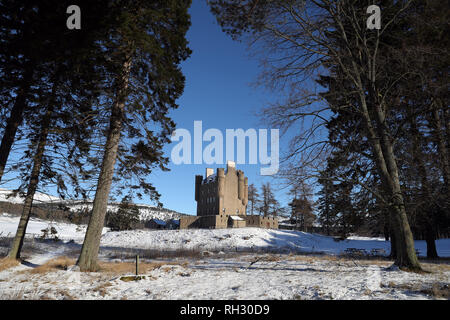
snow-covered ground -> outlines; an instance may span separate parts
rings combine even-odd
[[[151,260],[142,259],[143,263],[159,263],[156,267],[143,271],[144,280],[126,282],[121,280],[121,276],[133,273],[134,267],[117,272],[84,273],[73,270],[51,270],[41,273],[32,272],[36,267],[57,256],[68,256],[76,260],[86,230],[75,225],[60,223],[53,223],[62,242],[37,241],[27,248],[27,263],[0,272],[0,299],[152,299],[423,299],[442,298],[438,292],[447,292],[450,281],[450,267],[448,263],[423,263],[424,268],[432,272],[423,274],[411,273],[390,268],[393,262],[385,259],[352,259],[339,256],[347,247],[367,250],[384,249],[389,254],[389,243],[381,239],[359,238],[336,242],[330,237],[293,231],[252,228],[205,230],[172,230],[111,232],[105,229],[101,241],[101,257],[103,261],[123,262],[132,249],[179,250],[181,255]],[[19,218],[3,214],[0,217],[0,232],[4,236],[9,233],[14,234]],[[31,233],[39,233],[50,223],[32,218],[27,229]],[[450,256],[450,239],[437,240],[437,249],[440,256]],[[124,258],[108,256],[108,251],[124,251]],[[196,256],[183,255],[181,248],[202,253]],[[425,254],[425,243],[416,240],[416,247]]]
[[[296,231],[265,229],[253,227],[254,228],[222,229],[156,230],[140,230],[108,232],[108,228],[104,228],[101,246],[111,247],[164,250],[193,249],[216,251],[272,251],[306,253],[343,254],[347,248],[365,249],[369,254],[372,249],[382,249],[387,256],[390,251],[390,243],[384,239],[359,237],[349,239],[341,241],[336,241],[332,237]],[[82,243],[87,226],[66,223],[52,222],[31,218],[27,228],[27,234],[37,236],[42,234],[41,230],[53,225],[57,231],[58,238],[66,241],[73,240],[77,243]],[[14,236],[20,217],[6,214],[0,214],[0,236]],[[441,239],[436,241],[438,254],[442,257],[450,257],[450,239]],[[415,241],[415,246],[421,257],[426,255],[426,241]]]
[[[86,231],[86,225],[80,225],[58,222],[52,222],[35,218],[30,218],[27,228],[27,232],[26,237],[39,237],[43,234],[42,230],[52,226],[56,229],[58,238],[66,241],[73,240],[77,242],[82,242]],[[20,218],[19,216],[15,216],[4,213],[0,215],[0,236],[5,237],[12,237],[15,235]],[[103,228],[103,235],[107,232],[109,228]]]
[[[340,254],[349,248],[363,249],[370,253],[372,249],[382,249],[387,256],[390,252],[390,242],[378,239],[350,240],[336,241],[331,237],[296,231],[265,229],[253,227],[254,228],[226,229],[199,229],[177,230],[160,230],[156,231],[140,230],[116,232],[108,232],[102,238],[102,245],[109,246],[118,246],[132,248],[159,249],[176,249],[180,248],[191,249],[199,249],[217,251],[224,250],[239,251],[261,251],[268,250],[273,251],[311,253]],[[441,239],[436,241],[438,254],[443,257],[450,257],[450,239]],[[420,255],[426,255],[426,241],[415,241],[415,245]]]

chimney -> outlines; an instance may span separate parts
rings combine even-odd
[[[215,171],[211,168],[206,168],[206,178],[207,178],[213,174],[214,172]]]

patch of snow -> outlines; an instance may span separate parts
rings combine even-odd
[[[12,196],[12,192],[11,190],[3,189],[0,188],[0,201],[4,202],[8,202],[18,204],[22,204],[24,203],[25,195],[17,194],[16,196]],[[57,202],[61,201],[61,199],[57,197],[51,196],[43,193],[37,192],[36,192],[34,197],[34,201],[36,201],[36,203],[46,203]]]
[[[78,242],[83,241],[87,226],[85,225],[81,225],[43,220],[31,217],[28,223],[26,233],[26,237],[38,237],[42,235],[42,230],[47,228],[50,226],[56,229],[58,238],[62,240],[73,240]],[[13,237],[16,233],[20,217],[4,213],[0,215],[0,236]],[[108,228],[103,228],[103,235],[110,229]]]

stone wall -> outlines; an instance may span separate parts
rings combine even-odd
[[[199,228],[228,228],[228,215],[207,215],[203,216],[180,217],[180,229]]]
[[[249,227],[256,227],[272,229],[278,229],[278,219],[275,217],[265,217],[257,215],[248,215],[244,217],[246,221],[246,226]]]

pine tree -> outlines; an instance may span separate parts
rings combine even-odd
[[[122,200],[117,211],[111,211],[107,213],[107,227],[110,227],[112,231],[117,231],[130,230],[134,228],[140,222],[139,215],[139,210],[136,205],[133,205],[129,196],[125,196]]]
[[[191,1],[120,1],[112,5],[113,10],[120,12],[116,25],[111,31],[109,40],[103,44],[111,62],[112,78],[110,116],[104,152],[91,216],[79,259],[77,263],[82,271],[92,271],[98,269],[97,260],[101,234],[103,226],[117,159],[121,154],[125,161],[121,162],[120,173],[126,176],[138,173],[150,173],[154,165],[166,171],[167,158],[163,156],[162,145],[168,141],[175,124],[167,115],[169,109],[177,107],[176,100],[182,93],[184,86],[184,78],[178,65],[190,55],[185,36],[190,23],[187,11]],[[142,188],[152,199],[157,200],[159,195],[151,184],[141,178],[136,188]],[[128,133],[126,145],[121,143],[121,137],[124,131]],[[157,133],[153,126],[158,126],[162,129]]]
[[[369,146],[371,163],[376,169],[384,190],[394,226],[397,250],[396,264],[404,269],[421,270],[414,248],[413,237],[409,223],[399,173],[400,169],[395,154],[395,136],[401,128],[391,100],[392,87],[398,87],[400,75],[390,69],[390,54],[392,49],[399,46],[407,26],[407,16],[412,8],[410,1],[387,1],[382,7],[384,26],[383,32],[370,30],[366,26],[366,3],[351,1],[316,1],[312,2],[296,1],[228,1],[210,1],[211,8],[223,30],[235,38],[249,35],[250,41],[267,46],[263,59],[266,66],[263,78],[267,84],[290,92],[286,102],[268,108],[262,112],[271,122],[287,130],[296,125],[310,122],[310,127],[294,137],[289,157],[291,161],[303,161],[295,166],[310,172],[322,166],[323,154],[330,149],[323,147],[325,142],[317,142],[315,133],[328,122],[332,107],[338,115],[343,111],[351,116],[358,125],[363,142]],[[312,76],[323,73],[332,80],[333,87],[327,87],[329,95],[325,96],[313,91],[303,90],[301,83]],[[359,181],[360,188],[368,187]],[[349,120],[341,123],[350,125]],[[339,100],[344,104],[335,104]]]
[[[85,15],[85,22],[96,22],[91,24],[87,23],[83,32],[67,32],[62,28],[54,28],[54,24],[65,26],[65,17],[64,13],[67,7],[64,3],[57,1],[44,1],[34,10],[40,14],[39,20],[46,22],[39,25],[39,31],[48,37],[43,39],[48,56],[52,58],[47,61],[41,61],[34,71],[40,76],[36,84],[36,106],[33,116],[29,115],[29,150],[25,153],[24,158],[29,160],[29,167],[19,166],[23,173],[22,184],[27,190],[21,217],[15,237],[8,255],[13,258],[19,258],[32,208],[34,196],[41,178],[53,179],[57,175],[58,191],[65,189],[61,174],[57,174],[51,165],[52,161],[47,147],[51,141],[57,153],[62,141],[80,139],[87,131],[90,126],[85,123],[74,123],[80,114],[85,115],[86,107],[89,111],[90,106],[86,105],[86,101],[90,102],[98,93],[95,88],[97,81],[92,74],[95,61],[88,57],[97,49],[95,45],[98,28],[97,22],[102,20],[97,14],[93,17],[95,11],[87,10],[92,13]],[[84,143],[74,143],[71,152],[73,157],[77,157],[86,152]],[[65,159],[72,163],[70,156]],[[78,126],[79,130],[72,130]],[[93,10],[96,6],[88,8]]]
[[[248,200],[250,203],[250,214],[253,215],[254,213],[255,208],[257,208],[260,202],[259,195],[257,189],[254,185],[255,184],[250,184],[248,187]]]
[[[263,183],[261,189],[261,197],[260,204],[258,209],[261,214],[265,217],[272,215],[273,216],[277,216],[280,209],[280,205],[273,192],[271,184],[268,181],[267,183]]]

